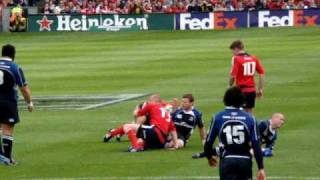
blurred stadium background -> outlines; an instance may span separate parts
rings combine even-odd
[[[273,179],[320,179],[319,133],[320,121],[319,79],[320,35],[319,26],[320,22],[319,1],[314,0],[294,1],[160,1],[60,1],[1,1],[0,6],[2,31],[18,30],[10,26],[10,18],[18,19],[13,14],[23,12],[26,19],[22,31],[83,31],[79,24],[67,30],[65,21],[59,30],[59,13],[64,18],[68,17],[76,23],[89,23],[89,19],[100,19],[98,25],[87,26],[85,30],[94,32],[54,32],[0,33],[0,44],[12,43],[17,47],[17,62],[23,67],[33,93],[44,108],[40,108],[33,113],[21,112],[22,123],[15,130],[15,156],[21,163],[15,168],[0,166],[0,179],[207,179],[218,176],[218,171],[208,167],[205,160],[191,160],[191,154],[203,150],[196,130],[187,148],[177,151],[160,150],[131,154],[125,152],[130,142],[103,144],[101,141],[105,131],[109,128],[132,120],[132,111],[137,103],[143,102],[144,97],[90,110],[78,110],[89,105],[93,105],[124,98],[123,95],[142,95],[158,92],[166,99],[179,97],[184,93],[192,92],[196,98],[196,106],[203,112],[206,127],[208,127],[212,114],[224,107],[221,101],[223,93],[226,89],[231,57],[228,46],[234,39],[241,39],[245,42],[247,51],[259,57],[266,68],[266,85],[264,98],[258,101],[255,114],[258,119],[267,119],[272,112],[281,111],[286,115],[287,123],[281,130],[274,157],[265,160],[267,175]],[[94,14],[102,13],[102,8],[107,2],[107,14],[119,13],[132,14],[119,16],[126,22],[131,18],[135,23],[124,24],[120,27],[115,25],[118,15],[90,15],[89,8],[94,8]],[[73,96],[75,100],[53,100],[52,97],[67,97]],[[25,11],[17,9],[13,12],[11,5],[21,4]],[[194,29],[211,29],[207,31],[179,31],[183,26],[185,30]],[[72,10],[78,10],[85,16],[71,15]],[[105,30],[120,31],[140,31],[138,32],[95,32]],[[109,22],[111,18],[114,24],[109,27],[101,21]],[[143,15],[151,10],[151,12],[162,12],[158,14]],[[292,26],[277,28],[259,28],[257,27]],[[73,108],[49,108],[66,105]],[[89,96],[93,97],[90,101],[79,98]],[[228,22],[234,20],[233,26],[228,26]],[[51,97],[50,101],[44,101],[45,97]],[[234,30],[214,30],[212,29],[229,29]],[[131,9],[132,3],[136,8]],[[44,9],[49,5],[49,10]]]

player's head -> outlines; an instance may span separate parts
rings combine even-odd
[[[274,113],[271,118],[271,120],[272,128],[277,129],[282,127],[285,122],[285,118],[283,114],[281,113]]]
[[[8,45],[4,45],[2,48],[2,56],[4,57],[8,57],[12,59],[13,61],[15,57],[15,47],[13,45],[7,44]]]
[[[192,94],[184,94],[182,97],[182,107],[184,110],[188,110],[192,109],[194,101],[194,98]]]
[[[236,87],[232,87],[228,89],[227,90],[225,93],[223,101],[224,101],[225,106],[231,106],[237,108],[239,108],[243,106],[244,102],[244,96],[240,89]]]
[[[161,98],[159,94],[154,94],[149,97],[149,102],[157,103],[161,103]]]
[[[235,40],[237,41],[233,41],[230,46],[229,48],[232,50],[233,54],[235,54],[235,55],[239,53],[244,50],[244,45],[242,41],[240,40]]]

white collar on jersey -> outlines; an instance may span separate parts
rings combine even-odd
[[[0,57],[0,60],[11,61],[12,61],[12,59],[8,57]]]
[[[269,124],[269,129],[272,134],[274,135],[276,131],[276,130],[272,128],[272,122],[270,118],[269,122],[270,126]]]
[[[240,108],[236,108],[232,106],[226,106],[225,109],[229,109],[230,110],[234,109],[238,109]]]

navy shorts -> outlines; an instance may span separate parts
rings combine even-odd
[[[161,134],[160,130],[157,130],[155,126],[151,126],[141,125],[138,130],[137,135],[137,137],[143,139],[145,142],[145,148],[148,149],[159,149],[164,148],[164,143],[166,142],[162,142],[159,138],[159,131]]]
[[[222,158],[220,161],[220,166],[219,170],[220,176],[220,180],[252,180],[252,162],[251,158]]]
[[[255,107],[256,92],[251,92],[249,93],[243,93],[245,98],[245,104],[244,108],[250,108],[250,109]]]
[[[0,101],[0,123],[13,125],[19,122],[20,121],[18,111],[17,103],[8,101]]]

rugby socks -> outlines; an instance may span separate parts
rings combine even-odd
[[[12,159],[12,151],[13,141],[13,137],[11,136],[7,136],[3,135],[2,137],[2,141],[3,151],[4,149],[3,155],[9,159]]]
[[[4,155],[3,144],[2,139],[2,135],[0,131],[0,155]]]
[[[136,132],[134,130],[130,130],[127,134],[129,139],[130,139],[132,147],[136,149],[141,147],[141,146],[138,142],[137,135],[136,137]]]
[[[117,135],[121,135],[125,134],[123,127],[123,126],[118,127],[120,128],[115,129],[110,132],[110,135],[113,137]]]

